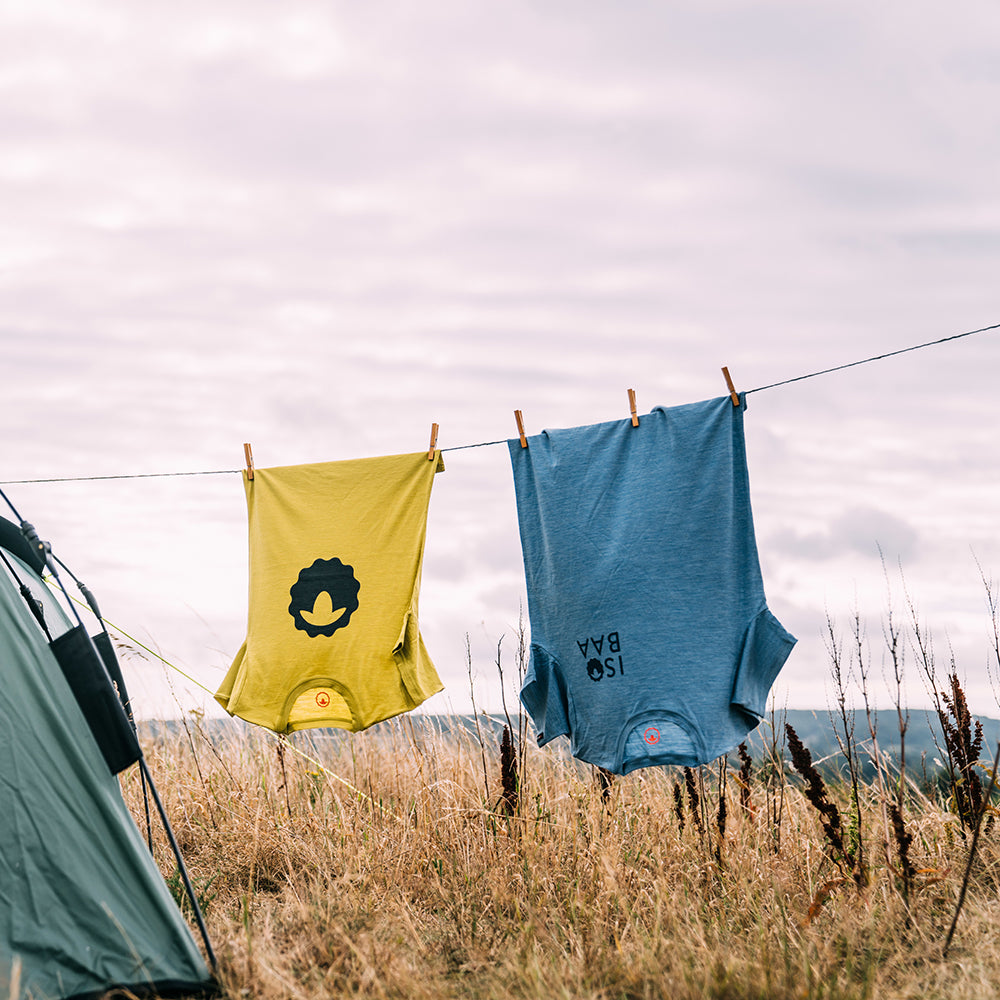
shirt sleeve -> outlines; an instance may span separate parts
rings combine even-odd
[[[752,715],[754,726],[765,715],[766,703],[771,687],[797,640],[785,629],[765,606],[755,617],[747,630],[740,659],[736,673],[731,702],[734,707]]]
[[[568,698],[565,685],[556,661],[540,646],[532,644],[530,648],[530,664],[519,696],[530,716],[537,732],[538,745],[542,746],[561,735],[568,735],[570,731],[568,716]]]

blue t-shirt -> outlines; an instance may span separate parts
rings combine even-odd
[[[658,764],[698,765],[731,750],[760,722],[771,686],[796,641],[767,609],[752,521],[743,427],[744,398],[739,407],[727,396],[682,406],[655,409],[634,428],[629,419],[561,430],[543,431],[522,448],[518,438],[509,441],[526,578],[531,639],[530,664],[520,695],[543,745],[560,735],[570,736],[572,755],[619,774]]]

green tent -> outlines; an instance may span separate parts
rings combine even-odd
[[[122,798],[115,772],[137,761],[144,768],[134,731],[108,677],[116,666],[109,644],[94,658],[94,641],[71,620],[40,577],[49,557],[30,544],[15,525],[0,517],[0,994],[13,1000],[58,1000],[100,996],[116,986],[138,995],[181,996],[209,993],[215,981]],[[96,672],[82,669],[64,647],[76,645],[98,664]],[[116,711],[121,732],[104,741],[102,728],[114,729]]]

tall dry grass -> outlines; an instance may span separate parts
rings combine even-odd
[[[867,877],[861,883],[824,837],[819,814],[785,767],[780,811],[760,764],[682,771],[651,769],[613,780],[548,750],[525,749],[516,811],[500,803],[500,742],[485,746],[495,802],[486,799],[477,734],[445,735],[414,717],[357,735],[327,742],[300,733],[286,745],[254,731],[232,740],[211,739],[195,719],[188,730],[147,745],[148,758],[205,908],[227,998],[402,997],[732,998],[987,997],[999,993],[1000,852],[994,830],[982,835],[954,941],[945,959],[941,948],[955,909],[969,848],[958,817],[941,801],[911,788],[899,820],[908,836],[904,862],[877,784],[860,786],[858,827],[866,838]],[[825,792],[849,816],[853,790],[827,785]],[[142,815],[139,784],[126,778],[125,791],[136,816]],[[154,844],[168,878],[173,871],[165,843]],[[699,822],[692,817],[687,785],[697,790]]]
[[[412,715],[355,735],[306,732],[284,741],[236,723],[225,737],[193,715],[175,734],[145,740],[146,754],[204,908],[226,998],[534,998],[716,1000],[839,1000],[843,998],[986,998],[1000,995],[1000,825],[995,822],[993,775],[954,663],[939,677],[930,636],[907,598],[910,622],[883,621],[882,671],[890,678],[901,746],[910,722],[901,693],[908,654],[931,692],[942,734],[940,780],[933,786],[880,750],[868,680],[876,671],[864,623],[855,615],[844,643],[830,621],[828,638],[836,702],[830,717],[845,763],[843,780],[830,781],[777,710],[764,723],[765,760],[752,760],[744,749],[703,768],[652,768],[619,778],[532,743],[525,720],[504,710],[505,739],[483,717],[465,729],[444,731]],[[992,628],[991,675],[1000,699],[1000,586],[983,576]],[[177,874],[163,835],[154,831],[154,854],[180,897]],[[135,775],[125,775],[122,787],[135,816],[142,817],[141,787]],[[515,658],[519,683],[527,656],[523,626]],[[862,757],[875,766],[874,781],[860,781]],[[860,695],[864,711],[846,711],[853,692]],[[495,664],[503,681],[500,643]]]

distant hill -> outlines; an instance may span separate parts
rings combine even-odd
[[[778,746],[785,742],[784,723],[790,724],[810,752],[814,762],[828,772],[843,770],[846,764],[837,740],[835,725],[842,732],[841,723],[826,710],[788,710],[776,714]],[[906,768],[915,777],[925,770],[929,777],[942,766],[944,742],[937,713],[912,709],[908,714],[905,742]],[[901,743],[896,710],[882,710],[871,713],[880,754],[898,763]],[[854,726],[853,738],[858,746],[866,780],[874,776],[874,766],[871,761],[873,742],[867,717],[863,711],[857,711],[851,716]],[[982,726],[983,734],[982,758],[991,761],[1000,737],[1000,720],[974,717]],[[772,737],[770,718],[759,726],[748,742],[752,757],[761,758]]]
[[[784,724],[790,724],[809,751],[815,764],[827,774],[842,773],[846,765],[838,743],[833,718],[828,710],[789,710],[775,713],[774,743],[788,759]],[[434,715],[412,714],[372,726],[368,734],[398,737],[401,726],[410,727],[418,739],[431,734],[477,740],[480,732],[484,742],[497,748],[506,719],[501,715],[480,714],[478,731],[473,715]],[[918,778],[925,773],[930,780],[942,766],[944,745],[936,713],[912,709],[909,713],[905,742],[906,766],[909,773]],[[192,734],[199,732],[215,743],[270,738],[268,732],[234,718],[196,720],[147,720],[139,723],[140,736],[154,739],[165,734],[173,736],[184,732],[185,725]],[[880,755],[896,763],[900,753],[900,735],[895,710],[880,710],[872,714]],[[862,772],[866,781],[874,776],[874,766],[871,762],[872,740],[868,719],[862,711],[853,714],[855,740],[862,762]],[[332,728],[302,731],[289,738],[297,744],[317,748],[353,738],[351,733]],[[772,727],[770,715],[745,741],[753,759],[761,760],[771,755]],[[980,717],[983,733],[982,759],[991,761],[1000,737],[1000,720]],[[562,738],[549,745],[553,753],[568,753],[568,742]],[[729,755],[734,767],[737,763],[735,751]]]

